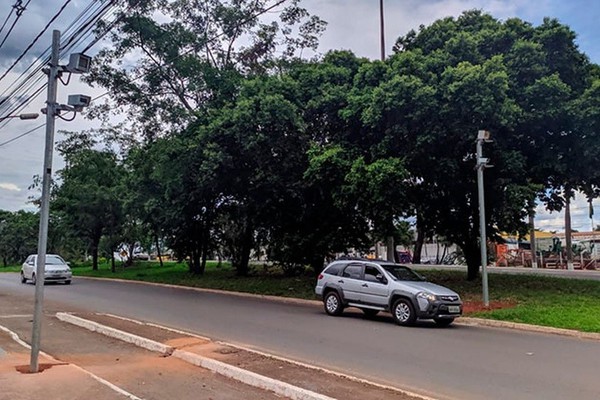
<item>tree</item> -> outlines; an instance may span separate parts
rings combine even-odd
[[[477,130],[486,129],[492,132],[494,143],[487,145],[485,151],[496,167],[486,171],[486,193],[487,227],[493,239],[499,231],[525,232],[522,220],[527,212],[527,204],[544,188],[552,188],[556,176],[563,187],[566,176],[556,162],[556,155],[569,151],[564,141],[571,143],[579,134],[573,131],[570,104],[589,84],[587,59],[577,50],[572,32],[554,20],[547,20],[538,28],[517,19],[510,19],[502,23],[478,11],[469,11],[457,18],[445,18],[399,39],[396,53],[389,61],[390,71],[383,83],[380,98],[390,98],[389,105],[374,97],[370,109],[382,111],[373,120],[387,130],[390,151],[406,154],[407,167],[413,179],[418,219],[429,229],[457,243],[464,252],[468,265],[468,279],[475,279],[479,267],[477,195],[474,171],[474,140]],[[581,182],[581,176],[577,176],[574,181]]]
[[[61,183],[54,191],[52,195],[52,209],[60,212],[64,223],[74,233],[87,242],[88,248],[92,255],[93,269],[97,271],[100,240],[105,233],[115,233],[121,223],[122,213],[120,198],[120,186],[123,176],[122,166],[117,162],[116,155],[109,151],[94,149],[95,141],[85,133],[68,135],[67,139],[58,145],[58,151],[64,158],[66,163],[65,168],[58,172]]]
[[[11,212],[0,210],[0,256],[5,267],[9,264],[22,262],[29,255],[37,252],[37,245],[39,221],[39,215],[35,213],[21,210],[15,212]]]
[[[87,77],[88,81],[108,88],[117,107],[104,106],[96,111],[95,116],[107,115],[110,110],[119,110],[125,107],[132,120],[136,121],[146,137],[151,139],[168,130],[179,131],[186,128],[189,123],[204,115],[209,106],[222,106],[236,95],[241,77],[260,74],[274,69],[281,58],[291,60],[302,56],[304,51],[315,51],[326,23],[299,7],[297,0],[271,3],[266,0],[211,0],[200,2],[196,0],[148,1],[129,0],[125,6],[110,35],[111,44],[98,54],[94,70]],[[263,22],[260,16],[287,2],[271,23]],[[132,55],[138,60],[134,68],[125,67],[122,61]],[[276,51],[282,51],[283,57],[275,58]]]

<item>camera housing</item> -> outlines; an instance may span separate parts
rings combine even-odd
[[[74,53],[70,55],[69,64],[65,68],[66,71],[72,73],[80,74],[89,72],[91,65],[92,58],[82,53]]]
[[[91,98],[92,97],[81,94],[77,94],[73,95],[69,95],[68,98],[68,105],[69,105],[80,111],[81,110],[85,107],[89,106],[91,102]]]

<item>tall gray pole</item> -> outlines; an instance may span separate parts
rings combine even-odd
[[[47,109],[46,116],[46,135],[43,174],[42,192],[39,229],[35,295],[31,348],[30,372],[35,373],[39,372],[39,366],[38,359],[40,348],[44,290],[44,282],[47,244],[49,212],[49,203],[53,153],[57,89],[57,80],[59,72],[60,31],[53,30],[52,51],[48,75]]]
[[[385,59],[385,39],[384,18],[384,0],[380,0],[380,36],[381,56],[381,60],[384,61]]]
[[[489,307],[488,281],[487,268],[487,241],[485,215],[484,188],[483,170],[486,166],[487,160],[482,157],[482,146],[488,135],[487,131],[479,131],[478,135],[476,148],[477,156],[477,172],[478,190],[480,222],[480,247],[482,271],[482,282],[483,302],[485,307]]]

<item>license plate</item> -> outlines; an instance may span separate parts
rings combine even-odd
[[[448,312],[451,313],[460,313],[460,306],[448,306]]]

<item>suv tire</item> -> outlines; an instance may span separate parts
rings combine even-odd
[[[23,272],[21,270],[21,272],[20,276],[21,274],[20,280],[22,284],[26,283],[27,281],[27,279],[25,277]]]
[[[338,293],[334,291],[329,291],[325,296],[323,300],[324,306],[326,313],[333,316],[337,316],[341,315],[343,311],[343,307],[342,302]]]
[[[394,304],[392,308],[392,315],[397,324],[404,326],[408,326],[413,325],[416,319],[416,314],[413,306],[409,300],[404,298],[399,298]]]
[[[435,318],[434,320],[437,325],[441,327],[445,327],[451,325],[454,320],[454,318]]]

